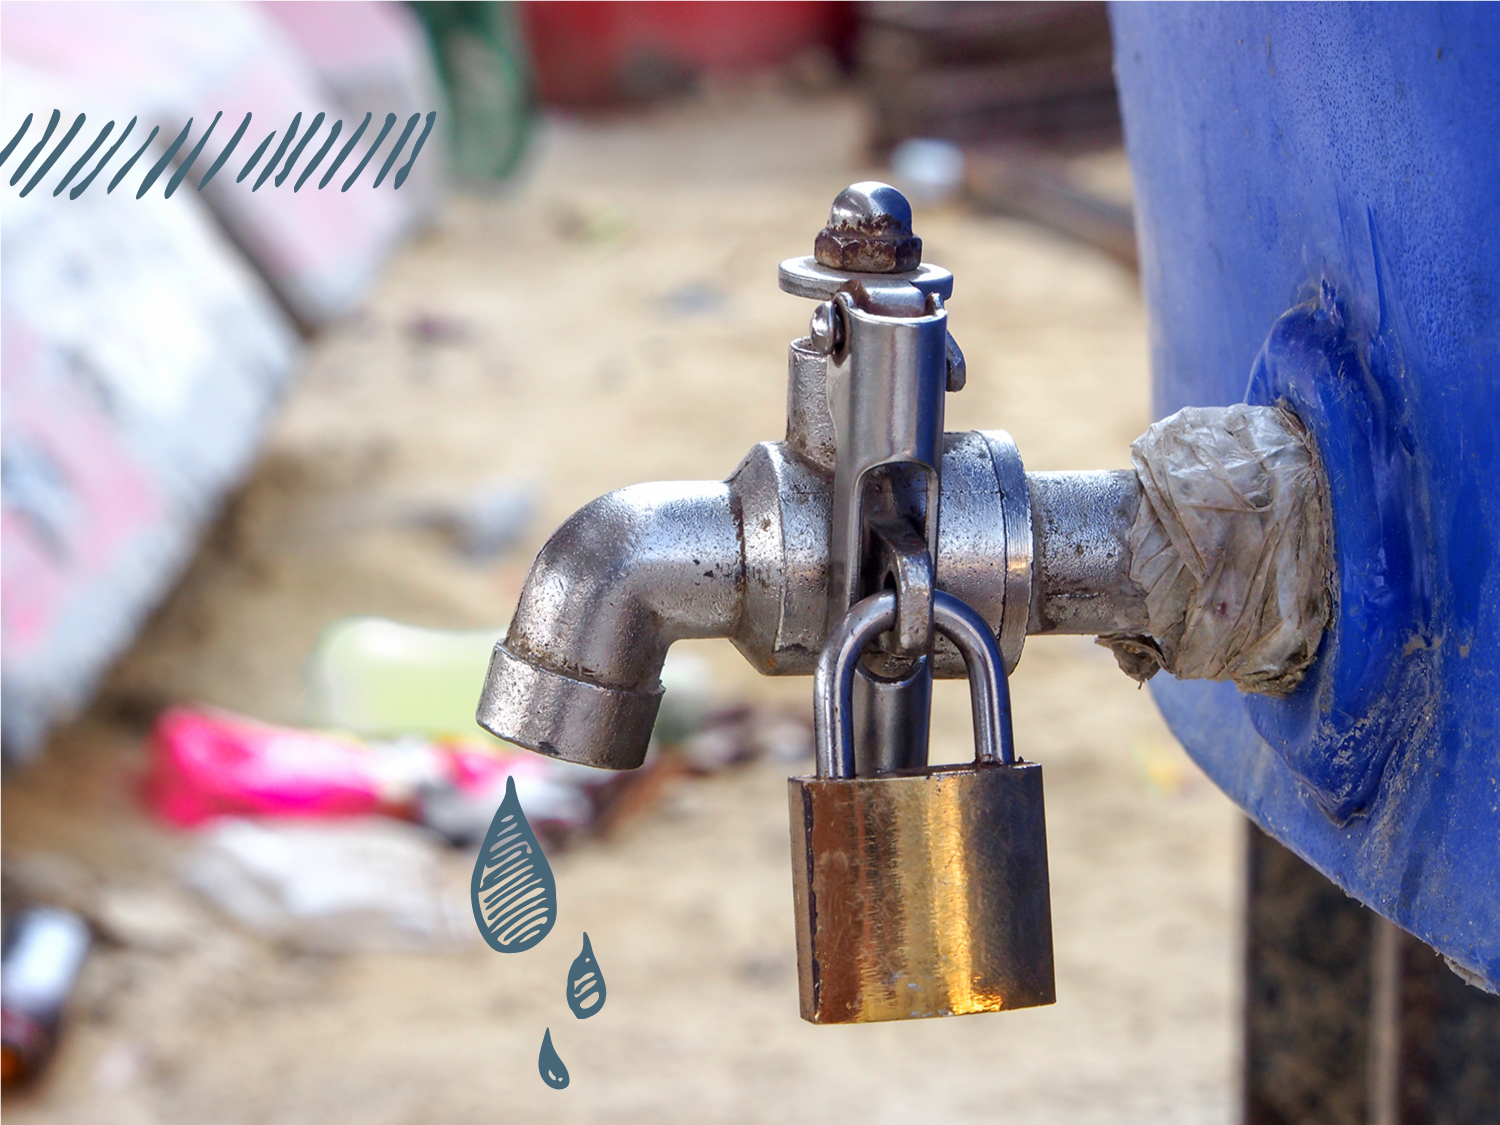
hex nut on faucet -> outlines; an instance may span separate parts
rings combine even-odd
[[[911,208],[905,197],[892,186],[876,182],[860,182],[847,188],[834,199],[827,225],[815,236],[814,257],[819,264],[832,269],[862,273],[903,273],[915,270],[921,263],[922,240],[913,234]]]

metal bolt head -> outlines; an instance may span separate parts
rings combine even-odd
[[[841,348],[843,341],[843,323],[842,318],[833,302],[825,301],[816,306],[812,315],[809,326],[809,337],[813,350],[822,355],[832,355]]]
[[[828,224],[815,239],[814,256],[825,267],[852,272],[899,273],[915,270],[921,263],[921,240],[912,233],[912,214],[909,202],[897,189],[884,183],[869,181],[853,184],[838,195],[832,204]]]

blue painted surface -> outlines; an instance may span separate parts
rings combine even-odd
[[[1244,705],[1253,725],[1328,815],[1341,824],[1373,809],[1385,769],[1402,746],[1419,739],[1441,702],[1435,684],[1432,558],[1427,543],[1426,488],[1401,387],[1400,372],[1378,337],[1354,322],[1332,283],[1323,281],[1317,298],[1297,306],[1276,321],[1251,373],[1245,399],[1255,404],[1287,406],[1306,422],[1317,446],[1330,491],[1335,612],[1312,669],[1290,699],[1248,695]]]
[[[1117,73],[1135,182],[1143,280],[1150,314],[1156,415],[1186,406],[1287,399],[1310,426],[1330,475],[1339,566],[1337,619],[1307,685],[1287,701],[1248,698],[1226,684],[1153,680],[1157,702],[1190,753],[1255,820],[1354,895],[1500,988],[1500,517],[1500,5],[1113,5]]]

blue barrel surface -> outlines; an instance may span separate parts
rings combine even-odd
[[[1135,187],[1143,282],[1150,320],[1155,413],[1245,401],[1290,404],[1314,435],[1332,490],[1335,612],[1311,674],[1289,699],[1244,696],[1229,684],[1154,679],[1154,698],[1189,753],[1256,822],[1361,901],[1422,938],[1493,990],[1500,990],[1500,219],[1500,5],[1150,4],[1113,4],[1116,68]]]

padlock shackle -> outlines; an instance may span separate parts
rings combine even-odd
[[[867,597],[853,606],[835,625],[820,656],[815,676],[817,775],[824,779],[847,779],[855,776],[852,714],[854,670],[863,651],[872,639],[893,627],[896,621],[896,598],[894,592],[886,591]],[[996,641],[982,617],[959,598],[942,591],[935,591],[933,603],[934,627],[954,643],[965,661],[969,679],[977,762],[1014,764],[1014,752],[1008,683]]]

